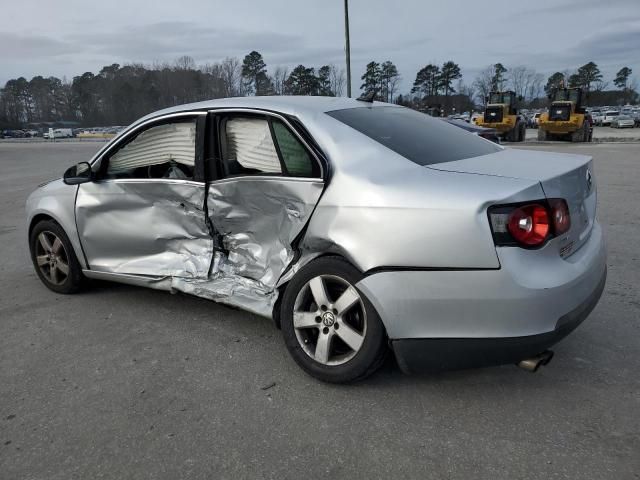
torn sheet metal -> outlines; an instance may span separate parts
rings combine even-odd
[[[203,184],[192,182],[147,179],[143,180],[110,180],[83,184],[79,187],[76,203],[76,220],[80,236],[83,240],[83,249],[92,270],[110,273],[201,279],[206,279],[213,256],[213,240],[210,236],[204,213],[205,188]]]
[[[207,209],[216,239],[212,238],[206,218],[204,184],[166,180],[111,180],[80,185],[77,201],[77,224],[91,270],[106,273],[146,276],[150,287],[187,293],[245,309],[264,316],[271,316],[277,296],[278,281],[294,259],[292,244],[307,223],[323,190],[322,181],[291,178],[259,177],[245,177],[214,182],[210,185],[207,200]],[[222,246],[214,256],[214,244]]]
[[[172,277],[170,287],[171,291],[177,291],[193,295],[240,308],[262,316],[271,317],[277,296],[277,290],[265,286],[258,281],[238,275],[233,267],[226,261],[226,255],[220,252],[216,252],[212,272],[207,279],[184,278]]]
[[[276,286],[283,273],[295,258],[292,244],[307,223],[323,190],[323,182],[304,179],[263,177],[244,177],[216,182],[210,185],[207,201],[209,217],[221,242],[222,251],[217,252],[208,280],[175,278],[172,283],[173,289],[242,308],[264,316],[271,316],[277,296]]]

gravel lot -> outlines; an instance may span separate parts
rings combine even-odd
[[[599,215],[609,239],[609,280],[602,300],[585,324],[555,348],[556,356],[549,366],[534,374],[509,366],[425,376],[403,376],[391,360],[378,375],[355,386],[327,386],[308,377],[290,359],[278,331],[267,320],[197,298],[99,282],[90,290],[74,296],[59,296],[47,290],[37,279],[28,257],[23,202],[37,184],[62,173],[65,167],[89,157],[102,143],[0,143],[0,391],[0,479],[185,478],[497,478],[640,479],[640,339],[640,146],[623,144],[528,146],[594,155],[600,194]]]

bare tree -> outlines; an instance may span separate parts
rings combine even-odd
[[[473,85],[479,97],[480,103],[484,104],[486,99],[489,95],[491,91],[493,82],[494,73],[495,73],[493,65],[490,65],[480,72],[474,81]]]
[[[239,59],[234,57],[227,57],[220,63],[221,71],[224,87],[224,96],[227,97],[239,96],[243,95],[241,77],[241,64]]]
[[[185,55],[180,57],[176,60],[174,65],[176,70],[196,70],[196,65],[194,59],[189,56]]]
[[[330,76],[329,74],[330,82],[330,87],[333,94],[337,97],[343,95],[344,89],[346,84],[345,73],[343,69],[339,69],[334,65],[330,65]]]
[[[593,87],[593,91],[598,92],[606,91],[609,86],[609,81],[599,80],[594,83]]]
[[[525,97],[530,101],[532,101],[543,96],[544,88],[544,81],[545,79],[542,73],[533,72],[533,73],[529,81]]]
[[[474,98],[476,93],[474,88],[473,85],[468,85],[464,83],[462,79],[459,79],[456,86],[456,90],[458,94],[463,95],[469,97],[472,101]]]
[[[286,93],[285,82],[289,75],[288,68],[279,66],[275,70],[272,79],[275,95],[285,95]]]
[[[508,78],[509,84],[515,93],[517,97],[525,97],[527,90],[530,74],[530,70],[526,67],[522,65],[510,68],[508,74]]]
[[[541,95],[542,87],[542,83],[544,80],[544,76],[536,71],[525,66],[517,66],[510,69],[508,75],[509,85],[516,94],[517,97],[521,97],[527,100],[532,100],[539,97]]]

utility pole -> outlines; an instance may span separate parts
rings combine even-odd
[[[349,28],[348,5],[348,0],[344,0],[345,29],[345,42],[346,64],[347,88],[347,97],[351,98],[351,75],[350,52],[350,39]]]

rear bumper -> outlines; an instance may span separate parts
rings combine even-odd
[[[538,354],[560,341],[582,323],[599,301],[606,282],[606,269],[598,285],[589,298],[572,311],[559,318],[553,331],[540,334],[518,337],[490,338],[442,338],[393,340],[391,344],[401,370],[406,373],[433,372],[515,363]]]
[[[364,278],[357,286],[373,304],[382,320],[400,363],[407,371],[415,370],[409,365],[415,362],[431,365],[436,369],[507,363],[535,355],[564,337],[586,317],[596,304],[602,293],[606,276],[606,248],[601,226],[595,221],[589,236],[577,251],[565,259],[559,257],[558,246],[550,242],[542,249],[534,251],[506,247],[498,251],[501,267],[495,270],[439,271],[391,271],[375,273]]]

